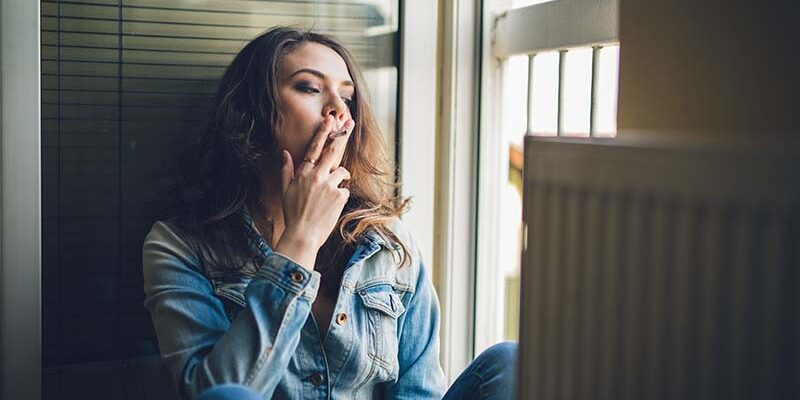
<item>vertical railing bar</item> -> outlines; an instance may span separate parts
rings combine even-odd
[[[602,46],[592,46],[592,62],[591,81],[590,104],[590,137],[595,137],[597,130],[597,112],[598,104],[597,106],[599,88],[598,81],[600,76],[599,73],[599,59]]]
[[[535,53],[528,56],[528,77],[527,100],[527,111],[526,128],[527,132],[526,136],[534,133],[533,130],[533,104],[534,64],[534,60],[536,55]]]
[[[564,82],[566,50],[560,50],[559,53],[558,89],[557,110],[557,136],[563,136],[563,102],[565,86]]]

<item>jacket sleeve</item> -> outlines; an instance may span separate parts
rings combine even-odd
[[[249,387],[269,397],[283,377],[290,359],[298,346],[301,329],[308,316],[319,285],[320,275],[315,271],[311,272],[278,253],[271,253],[246,288],[245,297],[246,305],[232,322],[227,319],[222,302],[214,295],[211,283],[199,270],[199,258],[166,223],[155,222],[143,245],[144,305],[151,315],[157,336],[162,359],[170,370],[182,398],[193,398],[209,387],[224,383],[238,383]]]
[[[394,384],[386,388],[385,399],[441,399],[446,389],[446,380],[439,361],[439,334],[440,312],[438,299],[430,279],[426,266],[420,261],[415,291],[407,306],[404,320],[400,331],[398,355],[399,367],[398,379]],[[421,256],[416,259],[421,260]]]

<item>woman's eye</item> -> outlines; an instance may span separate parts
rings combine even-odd
[[[321,92],[321,90],[313,86],[305,85],[298,85],[296,88],[300,91],[305,93],[309,93],[316,94]],[[351,97],[343,96],[341,96],[341,99],[348,105],[350,105],[353,101]]]
[[[317,88],[309,86],[302,86],[302,85],[297,88],[301,91],[308,93],[319,93],[319,91]]]

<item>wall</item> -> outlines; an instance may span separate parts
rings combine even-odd
[[[749,131],[764,136],[777,136],[797,125],[793,104],[793,95],[799,92],[798,79],[793,79],[799,65],[797,56],[793,54],[792,36],[797,36],[797,25],[792,19],[796,5],[787,6],[775,0],[759,2],[697,0],[620,0],[620,31],[621,51],[619,121],[620,137],[631,131],[669,130],[695,136],[699,130],[705,135],[746,135]]]

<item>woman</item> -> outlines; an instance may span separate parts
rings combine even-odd
[[[171,371],[182,398],[219,399],[282,398],[441,398],[447,386],[439,362],[439,305],[428,274],[411,235],[398,218],[409,202],[394,197],[378,128],[366,101],[362,78],[352,56],[334,38],[278,26],[253,40],[236,56],[221,81],[207,127],[190,156],[194,172],[181,176],[171,217],[155,223],[146,238],[143,249],[145,304],[153,319],[162,358]],[[450,389],[448,396],[455,398],[482,393],[508,397],[515,353],[512,345],[500,345],[477,359]]]

